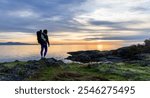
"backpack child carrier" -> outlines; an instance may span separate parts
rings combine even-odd
[[[35,32],[37,33],[37,40],[40,45],[41,43],[41,33],[43,32],[40,31]]]

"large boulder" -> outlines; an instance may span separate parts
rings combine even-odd
[[[68,59],[74,61],[85,63],[92,62],[96,62],[100,61],[101,58],[105,59],[103,58],[105,57],[109,54],[107,52],[103,52],[96,50],[92,50],[90,51],[83,51],[73,52],[69,52],[68,54],[72,55],[67,58]]]
[[[113,51],[102,51],[93,50],[89,51],[83,51],[73,52],[69,52],[70,55],[72,55],[67,58],[68,59],[74,61],[85,63],[94,62],[106,62],[104,61],[118,62],[122,61],[122,58],[120,57],[116,57],[118,56],[113,55]]]
[[[55,58],[49,58],[45,59],[41,59],[39,62],[46,65],[47,66],[49,67],[52,66],[54,67],[66,64],[63,62],[64,61],[53,59]]]
[[[91,57],[86,54],[82,53],[77,55],[71,56],[70,55],[67,59],[74,61],[85,63],[87,63],[91,61]]]

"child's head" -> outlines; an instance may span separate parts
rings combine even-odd
[[[46,29],[42,31],[44,32],[43,33],[47,34],[48,32],[48,30]]]

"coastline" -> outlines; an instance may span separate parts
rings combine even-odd
[[[146,40],[144,45],[134,45],[126,47],[123,47],[115,50],[105,51],[92,50],[84,51],[71,52],[67,53],[71,55],[66,58],[73,61],[72,63],[64,63],[63,61],[52,58],[42,59],[38,60],[20,61],[17,60],[12,62],[8,62],[0,63],[0,80],[3,81],[150,81],[150,40]],[[76,63],[79,62],[81,63]]]
[[[57,60],[53,58],[47,58],[49,59],[36,60],[24,62],[18,61],[6,63],[0,63],[0,80],[3,81],[150,81],[150,66],[148,65],[141,64],[137,62],[109,62],[89,63],[85,63],[87,64],[81,63],[65,63],[59,60]]]

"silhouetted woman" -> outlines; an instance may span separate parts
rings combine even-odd
[[[40,55],[41,53],[41,58],[45,58],[46,55],[48,50],[48,46],[50,46],[48,35],[47,36],[48,31],[47,30],[43,30],[43,33],[41,30],[37,32],[37,35],[39,39],[38,41],[41,45],[41,50]],[[38,34],[38,32],[39,32],[39,33]]]

